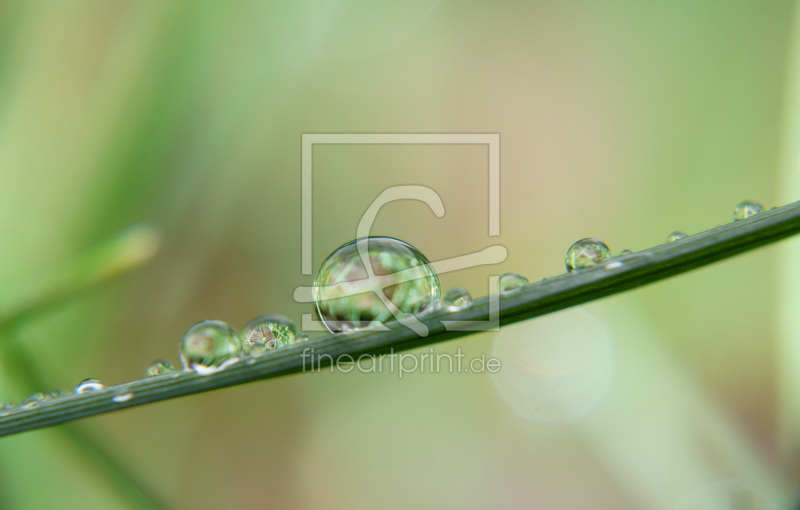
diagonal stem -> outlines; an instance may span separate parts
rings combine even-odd
[[[367,329],[351,333],[332,335],[270,351],[263,355],[248,357],[212,375],[202,375],[187,371],[139,380],[104,389],[47,402],[33,409],[12,411],[0,416],[0,436],[41,428],[120,409],[279,376],[308,371],[319,371],[344,355],[349,362],[362,355],[386,353],[439,342],[468,335],[475,331],[449,329],[443,321],[487,321],[490,317],[489,296],[477,299],[469,306],[456,312],[440,309],[419,318],[431,332],[424,339],[396,321],[385,324],[386,329]],[[535,282],[518,290],[502,294],[500,300],[500,325],[511,324],[638,287],[707,265],[785,238],[800,232],[800,201],[676,241],[611,260],[603,265]]]

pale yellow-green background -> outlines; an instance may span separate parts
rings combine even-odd
[[[302,133],[500,133],[501,145],[501,237],[487,237],[486,149],[479,147],[326,146],[315,149],[313,265],[354,235],[359,217],[382,189],[399,184],[424,184],[439,192],[448,213],[438,220],[419,202],[396,203],[383,210],[373,232],[405,239],[435,261],[503,243],[510,255],[501,265],[442,275],[444,288],[463,284],[476,296],[486,293],[486,276],[514,270],[533,280],[562,273],[565,249],[579,237],[600,237],[615,251],[659,245],[676,228],[692,234],[728,221],[737,201],[756,198],[769,208],[787,199],[781,171],[794,1],[615,1],[391,2],[303,0],[295,2],[14,0],[0,3],[0,309],[7,309],[48,282],[48,273],[129,224],[146,221],[163,229],[163,248],[150,264],[110,286],[71,302],[23,327],[20,336],[53,387],[70,388],[88,376],[113,384],[139,378],[153,358],[177,359],[177,340],[190,324],[209,317],[239,327],[258,313],[284,313],[297,322],[310,307],[293,301],[294,288],[311,282],[300,270],[300,142]],[[799,462],[780,434],[777,305],[782,278],[777,247],[769,248],[598,303],[591,310],[609,325],[617,353],[617,380],[606,399],[583,422],[550,425],[520,420],[503,402],[487,375],[306,374],[155,404],[79,422],[169,508],[249,508],[672,509],[688,494],[720,479],[742,479],[780,504],[795,493]],[[92,461],[53,429],[0,439],[0,508],[131,508]],[[492,333],[438,347],[477,355],[492,351]],[[0,398],[18,400],[26,396],[10,378],[0,373]]]

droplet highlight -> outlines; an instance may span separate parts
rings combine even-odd
[[[75,389],[73,393],[80,394],[105,389],[105,385],[97,379],[93,378],[88,378],[78,384]]]
[[[448,310],[455,311],[470,305],[472,301],[472,298],[470,294],[466,289],[460,287],[456,287],[449,290],[442,298],[441,302],[442,306]]]
[[[500,292],[506,292],[518,289],[528,284],[529,282],[527,278],[518,274],[514,273],[506,273],[500,277],[499,282],[499,286]]]
[[[241,337],[247,348],[252,353],[258,353],[292,344],[296,341],[299,331],[295,324],[283,315],[273,314],[266,314],[258,317],[247,323],[242,330]]]
[[[117,395],[112,398],[112,401],[117,403],[126,402],[132,400],[134,397],[134,393],[129,392],[123,394]]]
[[[247,352],[245,345],[234,328],[222,321],[206,320],[195,324],[188,329],[181,339],[179,347],[179,355],[184,368],[193,370],[204,375],[223,368],[235,360],[242,354]]]
[[[408,314],[417,315],[436,307],[440,294],[440,285],[438,277],[431,263],[421,252],[409,244],[391,237],[368,237],[352,241],[338,248],[324,261],[314,281],[312,294],[318,316],[328,330],[333,333],[363,328],[392,320],[396,313],[400,316]]]
[[[679,231],[674,231],[668,235],[666,240],[668,243],[683,239],[688,237],[688,236],[685,232]]]
[[[148,377],[151,377],[163,375],[176,371],[177,369],[171,362],[164,360],[157,360],[148,365],[145,371],[145,375]]]
[[[567,252],[565,259],[565,264],[568,272],[572,272],[576,270],[592,267],[600,264],[611,257],[611,252],[607,245],[598,239],[590,238],[585,238],[577,241],[571,245]]]
[[[736,221],[742,220],[763,212],[764,210],[763,206],[759,203],[754,201],[743,201],[737,205],[734,209],[733,220]]]

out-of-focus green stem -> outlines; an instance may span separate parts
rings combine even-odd
[[[65,436],[81,454],[93,461],[94,468],[105,477],[125,497],[125,501],[135,507],[144,510],[151,510],[164,508],[138,478],[127,467],[122,464],[100,443],[73,424],[66,424],[61,430]],[[31,392],[42,391],[46,383],[35,361],[23,346],[18,343],[14,338],[2,345],[5,354],[2,358],[5,366],[5,371],[11,374],[15,381]]]
[[[456,312],[440,309],[419,318],[429,329],[429,336],[421,337],[397,321],[385,324],[386,329],[368,329],[346,334],[331,335],[267,352],[263,355],[246,357],[211,376],[185,371],[135,381],[99,390],[46,402],[35,408],[15,410],[0,416],[0,436],[35,429],[125,408],[288,374],[317,370],[344,354],[351,360],[363,354],[376,354],[430,344],[468,335],[475,332],[448,329],[445,323],[453,321],[486,321],[490,319],[492,296],[477,299],[469,306]],[[499,321],[501,325],[514,323],[621,292],[688,271],[779,240],[800,232],[800,201],[670,243],[614,259],[602,265],[533,283],[513,292],[503,293],[499,300]]]
[[[117,235],[77,258],[57,273],[49,282],[47,288],[31,297],[6,313],[0,315],[0,332],[12,330],[30,318],[48,310],[78,295],[127,273],[152,259],[160,246],[160,236],[157,229],[149,225],[137,224],[120,231]]]

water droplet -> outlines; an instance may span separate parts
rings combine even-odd
[[[611,257],[611,252],[607,245],[598,239],[590,238],[586,238],[577,241],[571,245],[567,252],[565,259],[566,268],[570,272],[580,269],[588,268],[600,264]]]
[[[451,311],[456,311],[469,305],[472,301],[471,294],[465,289],[460,287],[456,287],[449,290],[442,298],[442,306]]]
[[[529,283],[528,279],[518,274],[514,273],[506,273],[500,277],[499,282],[499,287],[501,292],[505,292],[513,290],[518,289]]]
[[[15,402],[10,400],[5,400],[7,401],[3,401],[0,405],[0,412],[5,412],[10,411],[16,408],[17,406]]]
[[[682,239],[687,238],[688,236],[685,232],[679,231],[674,231],[667,236],[667,242],[673,242]]]
[[[621,256],[630,255],[634,253],[632,250],[627,249],[623,249],[620,253],[619,256]]]
[[[134,393],[129,392],[127,393],[126,393],[114,396],[112,399],[113,402],[125,402],[129,401],[134,398]]]
[[[46,396],[48,400],[57,399],[69,396],[71,394],[65,390],[61,389],[55,389],[45,393],[45,397]]]
[[[254,353],[258,353],[292,344],[295,342],[299,331],[295,324],[284,316],[276,314],[264,314],[248,322],[242,330],[241,337],[249,350]]]
[[[309,338],[307,335],[300,333],[295,339],[295,343],[304,342],[309,340]]]
[[[204,375],[220,369],[229,364],[240,355],[247,352],[246,347],[235,329],[223,322],[214,320],[206,320],[195,324],[188,329],[181,339],[179,347],[180,358],[184,368],[193,370]]]
[[[352,241],[335,250],[323,263],[315,279],[312,292],[317,314],[331,333],[362,328],[391,320],[395,316],[384,300],[390,302],[396,313],[417,315],[435,307],[440,295],[439,279],[433,267],[426,257],[414,247],[402,241],[387,237],[368,237]],[[362,260],[361,251],[365,256],[366,260]]]
[[[77,394],[87,393],[87,392],[105,389],[105,385],[97,379],[92,378],[88,378],[81,382],[77,385],[74,391]]]
[[[148,377],[164,375],[173,372],[177,370],[175,366],[171,362],[164,360],[156,360],[149,365],[146,369],[145,373]]]
[[[38,392],[31,395],[26,398],[20,403],[19,407],[25,409],[37,407],[50,398],[42,392]]]
[[[760,203],[752,201],[743,201],[737,205],[734,209],[733,220],[736,221],[748,218],[764,211],[763,207]]]

